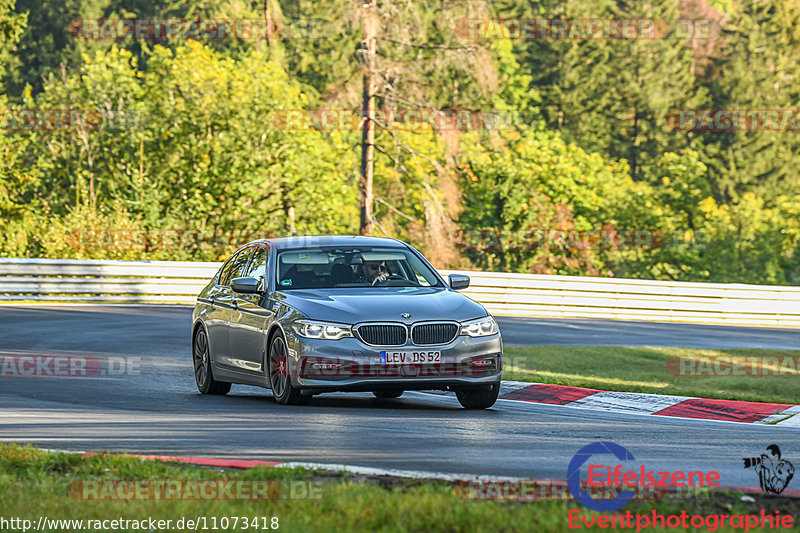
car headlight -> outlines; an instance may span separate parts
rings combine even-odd
[[[345,337],[353,337],[351,327],[346,325],[312,321],[306,320],[299,320],[294,322],[292,326],[297,335],[307,338],[316,339],[336,340]]]
[[[460,334],[463,335],[467,335],[471,337],[478,337],[494,335],[498,332],[497,322],[490,316],[462,323]]]

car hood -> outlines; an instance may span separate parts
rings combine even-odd
[[[483,306],[459,293],[445,288],[429,287],[383,287],[377,288],[301,289],[277,292],[276,299],[281,300],[311,319],[351,324],[368,321],[386,321],[410,323],[427,320],[451,320],[462,321],[486,316],[487,312]],[[406,312],[412,316],[405,320],[401,315]]]

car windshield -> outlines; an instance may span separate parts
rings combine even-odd
[[[415,254],[408,249],[393,247],[359,247],[336,246],[332,247],[314,247],[281,251],[277,257],[277,285],[279,290],[360,287],[366,288],[383,287],[420,287],[443,286],[434,272]]]

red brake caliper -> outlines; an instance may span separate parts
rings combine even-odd
[[[273,372],[279,375],[284,376],[286,375],[286,356],[282,355],[273,362]]]

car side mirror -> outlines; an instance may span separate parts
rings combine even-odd
[[[234,292],[256,294],[260,293],[259,286],[259,282],[256,278],[248,277],[241,277],[231,280],[231,287]]]
[[[470,280],[469,276],[461,274],[449,274],[449,283],[451,288],[455,290],[459,290],[468,288],[470,284]]]

